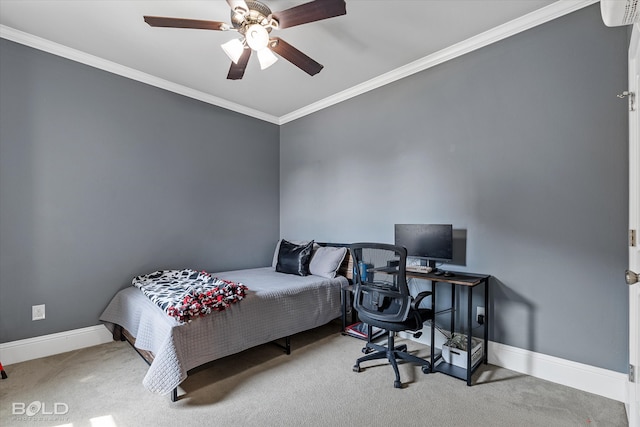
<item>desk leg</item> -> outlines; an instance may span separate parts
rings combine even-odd
[[[345,333],[346,327],[357,322],[358,321],[357,314],[353,307],[353,300],[354,290],[351,286],[341,289],[341,307],[342,311],[341,315],[342,325],[342,333]],[[347,322],[347,317],[349,314],[349,319]]]
[[[452,337],[455,332],[455,321],[456,309],[455,311],[456,303],[456,288],[455,284],[451,283],[450,285],[451,293],[451,304],[450,309],[451,307],[450,318],[450,331]]]
[[[431,320],[431,328],[430,335],[431,333],[430,350],[430,372],[434,374],[435,362],[435,330],[436,308],[436,281],[431,281],[432,294],[431,297],[432,301]]]
[[[489,302],[489,280],[488,278],[484,280],[484,301],[485,305],[484,330],[484,365],[488,364],[488,346],[489,324],[490,313]]]
[[[348,304],[347,297],[347,292],[348,292],[345,288],[341,288],[341,305],[342,311],[341,316],[342,324],[342,328],[341,332],[345,332],[346,327],[347,305]]]
[[[467,290],[468,307],[467,308],[467,329],[468,327],[467,337],[467,385],[471,387],[472,367],[471,361],[472,359],[472,303],[473,291],[474,287],[469,287]]]

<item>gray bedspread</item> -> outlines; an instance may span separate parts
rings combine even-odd
[[[100,317],[101,321],[122,326],[136,337],[136,348],[153,352],[155,358],[143,380],[143,385],[150,391],[161,394],[168,394],[187,377],[187,371],[208,362],[287,336],[323,325],[341,315],[340,288],[349,284],[347,279],[340,276],[332,280],[312,275],[303,277],[275,272],[273,267],[212,273],[217,277],[245,284],[249,289],[245,299],[225,310],[182,324],[167,315],[138,289],[132,286],[117,293]]]

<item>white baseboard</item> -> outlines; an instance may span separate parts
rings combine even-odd
[[[494,365],[559,384],[574,388],[625,403],[628,401],[628,379],[626,374],[600,368],[489,341],[488,362]],[[7,366],[12,364],[110,342],[113,338],[111,333],[103,324],[90,327],[0,344],[0,362]],[[427,339],[430,335],[429,327],[424,327],[422,336],[417,341],[428,345]]]
[[[42,336],[0,344],[0,362],[5,366],[25,361],[53,355],[109,342],[113,340],[111,332],[103,325],[97,325],[89,327]]]
[[[628,401],[628,379],[626,374],[592,366],[518,348],[490,341],[488,345],[489,349],[488,358],[489,363],[538,378],[598,395],[625,403]]]
[[[625,403],[628,403],[628,379],[626,374],[571,361],[494,342],[488,341],[488,363],[511,370],[555,383],[563,385]],[[399,333],[401,337],[409,338],[426,345],[430,345],[430,328],[425,325],[420,338],[414,339],[403,333]],[[436,347],[440,348],[444,338],[440,334],[436,334]]]

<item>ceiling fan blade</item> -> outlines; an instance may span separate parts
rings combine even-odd
[[[239,59],[237,64],[232,62],[228,74],[227,79],[236,80],[242,79],[251,54],[251,49],[246,48]]]
[[[201,20],[177,18],[150,16],[143,16],[146,23],[153,27],[189,28],[190,29],[200,29],[224,31],[229,29],[229,24],[223,22],[215,21]]]
[[[227,0],[227,2],[232,10],[235,11],[238,9],[242,9],[238,11],[245,14],[250,10],[244,0]]]
[[[318,73],[322,70],[323,66],[285,41],[278,37],[270,38],[269,46],[271,50],[312,76]]]
[[[344,0],[316,0],[311,2],[303,4],[278,12],[273,13],[273,18],[277,20],[279,24],[279,28],[286,28],[347,14],[346,13],[346,4]]]

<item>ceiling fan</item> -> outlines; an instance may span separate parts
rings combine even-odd
[[[346,14],[346,4],[344,0],[316,0],[278,12],[272,13],[268,6],[258,1],[250,0],[226,0],[231,9],[231,25],[225,22],[153,16],[144,16],[145,22],[153,27],[164,27],[198,29],[221,31],[236,31],[242,35],[242,39],[233,39],[221,45],[222,48],[232,61],[228,74],[227,79],[237,80],[242,78],[252,52],[255,50],[262,70],[274,64],[277,59],[274,52],[312,76],[320,72],[323,66],[285,41],[278,37],[270,37],[270,32],[274,29],[282,29]]]

